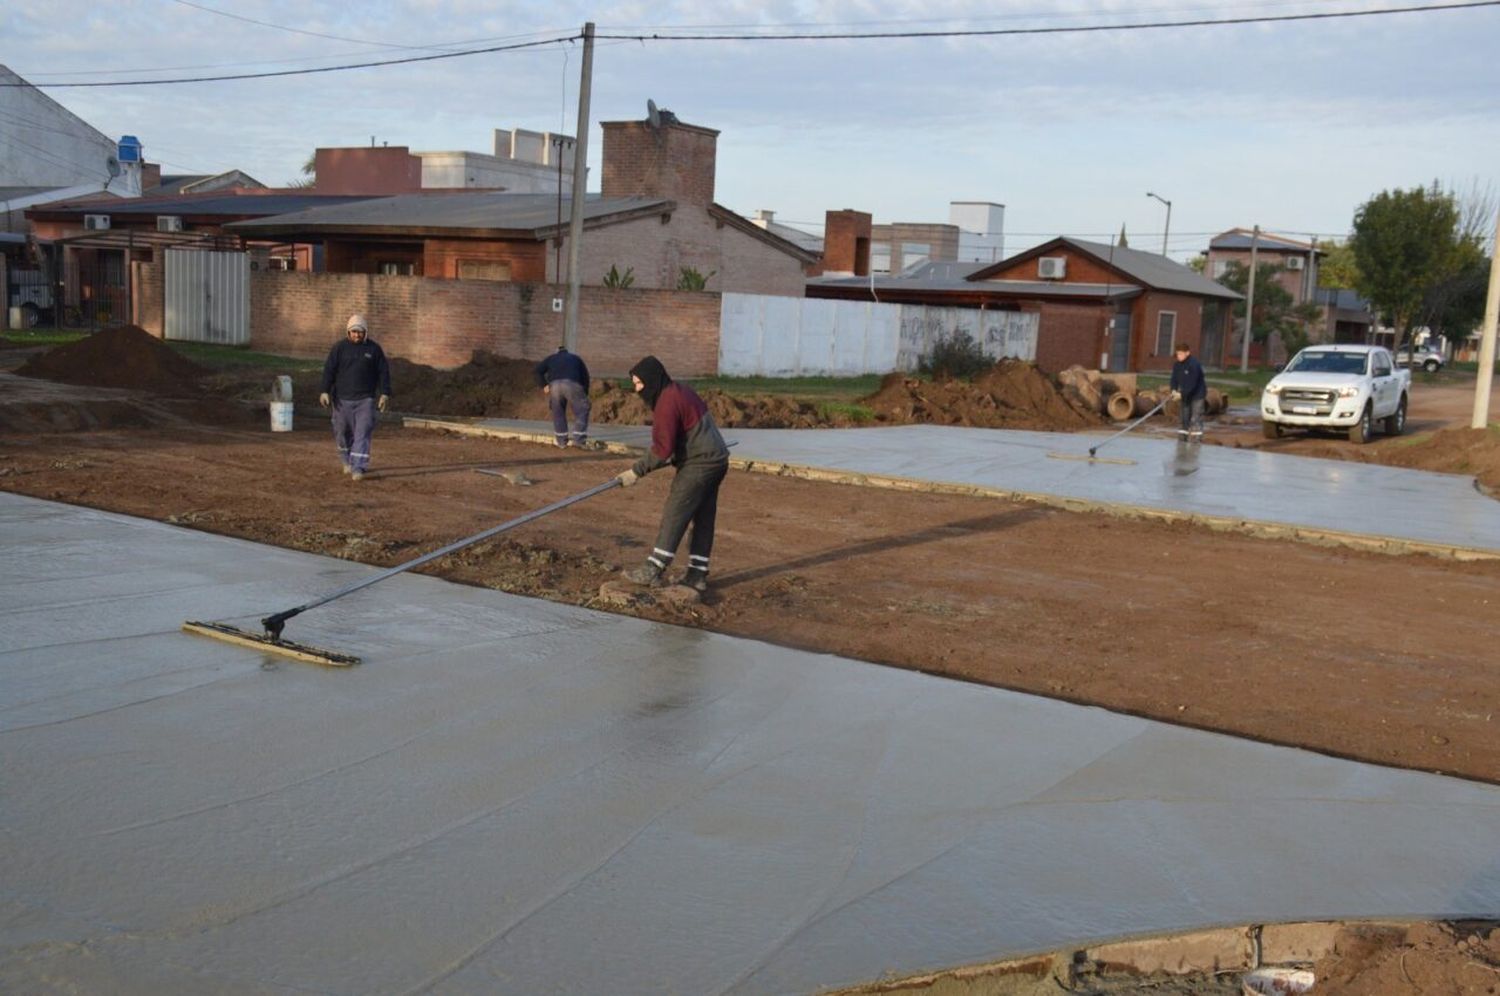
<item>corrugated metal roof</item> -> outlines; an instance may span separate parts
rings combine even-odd
[[[243,194],[210,193],[193,195],[156,196],[110,201],[103,205],[99,200],[62,202],[39,207],[38,211],[55,212],[106,213],[112,215],[188,215],[259,216],[263,217],[302,211],[317,205],[342,205],[371,199],[362,195],[320,195],[304,193]]]
[[[1018,281],[1010,280],[970,281],[962,278],[954,279],[893,276],[877,277],[873,278],[876,295],[884,291],[925,291],[971,295],[989,293],[1000,295],[1038,297],[1073,297],[1122,298],[1141,293],[1142,288],[1123,282],[1110,284],[1066,283],[1055,281]],[[807,281],[808,286],[824,286],[868,290],[871,286],[871,278],[867,276],[855,277],[815,277]],[[973,264],[980,267],[989,264]]]
[[[1279,237],[1262,232],[1255,239],[1258,249],[1278,252],[1287,251],[1306,253],[1313,247],[1308,243]],[[1215,237],[1210,243],[1210,249],[1236,250],[1248,251],[1251,247],[1253,233],[1240,230],[1234,230]]]
[[[1185,266],[1156,253],[1063,237],[1059,241],[1068,244],[1125,273],[1133,279],[1155,290],[1172,291],[1200,296],[1239,300],[1241,295]]]
[[[294,229],[311,233],[367,228],[427,230],[440,229],[479,231],[533,231],[557,226],[560,203],[555,195],[479,191],[447,193],[414,193],[364,200],[359,203],[316,208],[234,224],[228,227],[249,236],[261,231]],[[586,198],[584,212],[585,220],[673,204],[669,199],[638,197],[604,199],[595,193]],[[570,220],[570,202],[564,198],[560,208],[563,225]]]

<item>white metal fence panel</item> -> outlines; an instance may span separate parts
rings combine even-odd
[[[164,297],[164,339],[232,345],[247,345],[250,339],[249,304],[249,258],[247,253],[198,250],[167,249],[165,253]]]

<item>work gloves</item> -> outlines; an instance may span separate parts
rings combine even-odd
[[[629,487],[635,484],[639,480],[640,476],[632,469],[628,469],[616,477],[622,487]]]
[[[319,405],[326,408],[330,406],[331,401],[330,396],[326,391],[320,394],[318,399]]]
[[[378,396],[377,403],[377,409],[382,413],[386,411],[389,403],[389,396],[383,394]]]
[[[1181,401],[1182,397],[1181,392],[1175,390],[1171,392],[1171,400],[1176,401]]]

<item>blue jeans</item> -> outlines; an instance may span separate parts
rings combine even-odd
[[[1189,400],[1185,398],[1180,401],[1180,431],[1202,434],[1204,430],[1204,417],[1206,405],[1206,398],[1200,397]]]
[[[376,401],[373,397],[348,401],[336,400],[332,407],[332,424],[335,441],[342,463],[355,471],[364,472],[369,464],[372,437],[377,417]]]

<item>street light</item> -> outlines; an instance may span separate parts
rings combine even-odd
[[[1148,191],[1146,196],[1156,199],[1165,205],[1167,209],[1166,221],[1163,238],[1163,246],[1162,253],[1164,257],[1167,256],[1168,239],[1170,228],[1170,223],[1172,202],[1153,193]]]

